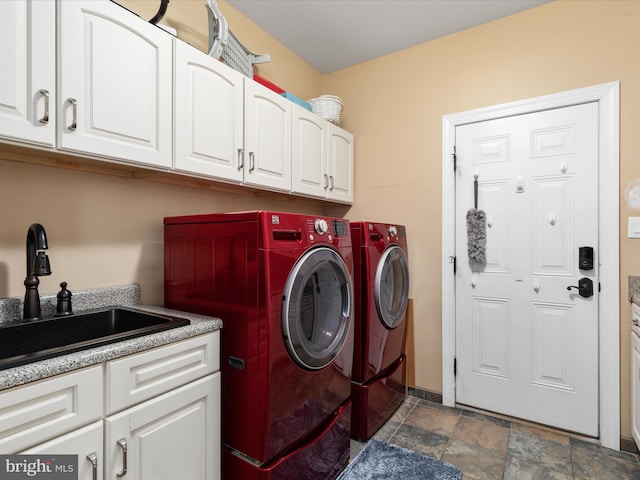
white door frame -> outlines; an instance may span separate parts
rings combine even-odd
[[[599,194],[598,198],[600,281],[602,288],[599,299],[599,400],[600,444],[619,451],[620,445],[620,390],[619,367],[620,358],[619,265],[619,81],[596,86],[443,116],[442,131],[443,135],[442,146],[442,375],[443,405],[455,406],[456,401],[454,367],[456,335],[455,308],[455,278],[452,259],[455,255],[455,175],[452,162],[455,143],[455,128],[460,125],[596,101],[599,102]]]

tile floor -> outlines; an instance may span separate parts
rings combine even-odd
[[[531,425],[488,416],[471,411],[448,407],[413,397],[408,398],[395,414],[373,437],[412,450],[460,467],[464,480],[613,480],[640,479],[640,465],[637,455],[611,450],[561,432],[546,429]],[[352,459],[364,447],[365,443],[351,440],[351,455]]]

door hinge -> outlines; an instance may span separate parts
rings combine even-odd
[[[455,377],[457,374],[457,358],[454,358],[453,365],[453,371]]]
[[[453,158],[453,167],[454,171],[456,171],[457,165],[457,161],[456,146],[454,146],[453,149],[452,160]]]

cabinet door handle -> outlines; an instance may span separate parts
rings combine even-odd
[[[333,176],[329,176],[330,181],[330,185],[331,185],[329,189],[330,191],[334,191],[333,190],[335,186],[334,182],[334,178]]]
[[[326,174],[324,174],[324,178],[325,182],[324,189],[327,190],[329,186],[329,176]]]
[[[43,117],[39,119],[39,122],[43,124],[47,124],[49,120],[49,91],[45,89],[40,89],[39,92],[44,98],[45,109]]]
[[[254,152],[249,152],[249,159],[250,165],[249,172],[253,172],[255,169],[255,156]]]
[[[92,466],[92,478],[93,480],[97,480],[97,471],[98,465],[97,456],[95,452],[92,452],[85,457],[88,459]]]
[[[126,475],[128,470],[127,463],[127,444],[126,439],[122,438],[117,441],[117,444],[121,447],[123,456],[122,467],[122,471],[118,473],[117,472],[117,477],[122,477]]]
[[[72,109],[72,121],[70,125],[68,127],[69,130],[75,131],[77,127],[77,100],[73,98],[69,98],[68,101],[71,105]]]
[[[238,150],[238,170],[242,170],[244,167],[244,155],[243,150],[244,149],[240,148]]]

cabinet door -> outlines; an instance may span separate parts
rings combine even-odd
[[[632,435],[636,443],[636,445],[640,447],[640,339],[635,333],[631,333],[631,377],[631,403]]]
[[[350,204],[353,203],[353,158],[354,138],[352,134],[335,125],[328,122],[328,152],[327,157],[329,181],[328,192],[328,198],[337,201]]]
[[[64,455],[78,455],[78,463],[76,472],[78,480],[101,480],[103,476],[103,422],[100,420],[89,425],[57,438],[48,442],[18,453],[25,454]]]
[[[244,177],[245,183],[256,186],[263,186],[274,190],[291,191],[291,120],[292,102],[250,79],[245,79],[245,154]]]
[[[220,373],[218,372],[107,418],[105,422],[105,476],[110,479],[124,472],[126,463],[128,480],[214,480],[220,478]]]
[[[329,178],[326,169],[327,141],[326,137],[327,121],[300,106],[293,104],[292,138],[292,191],[321,198],[326,198]]]
[[[243,132],[243,88],[244,76],[180,40],[175,40],[175,149],[174,170],[208,176],[240,183],[243,179],[242,164]]]
[[[0,136],[13,140],[21,140],[54,147],[55,139],[55,2],[36,2],[32,0],[6,0],[0,2],[0,63],[2,70],[0,77]]]
[[[59,102],[58,142],[61,149],[97,155],[117,160],[169,169],[172,158],[172,36],[114,3],[107,0],[57,1],[58,10]]]

